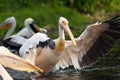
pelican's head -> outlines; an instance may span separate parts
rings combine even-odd
[[[32,18],[27,18],[24,22],[25,26],[34,34],[38,32],[46,33],[48,32],[44,29],[40,28],[39,27]]]
[[[28,25],[34,23],[34,20],[32,18],[28,18],[27,19],[26,18],[24,22],[25,26],[27,23]]]
[[[13,23],[11,22],[16,21],[14,16],[10,17],[5,20],[5,22],[9,23]]]
[[[62,17],[60,17],[59,22],[60,27],[62,28],[67,32],[73,43],[73,45],[77,46],[76,45],[76,43],[73,35],[70,29],[69,30],[68,21],[66,18]]]
[[[15,27],[16,25],[16,21],[14,16],[8,18],[1,24],[0,25],[0,30],[1,30],[12,27],[12,26]]]
[[[68,20],[66,18],[62,17],[60,17],[59,22],[60,25],[63,26],[68,25]]]

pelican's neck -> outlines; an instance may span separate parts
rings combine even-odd
[[[29,24],[25,24],[25,25],[31,34],[33,35],[38,32],[33,23]]]
[[[59,36],[56,43],[56,50],[60,52],[63,51],[63,50],[65,46],[65,41],[64,30],[59,24]]]
[[[65,40],[64,30],[59,23],[59,39],[61,40]]]
[[[15,29],[16,25],[16,21],[12,21],[14,22],[10,23],[11,28],[9,29],[4,39],[6,39],[10,37]]]

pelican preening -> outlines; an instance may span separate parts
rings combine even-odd
[[[42,33],[37,33],[27,40],[26,41],[20,49],[20,56],[21,56],[26,60],[35,65],[41,68],[41,70],[42,68],[44,72],[48,72],[52,70],[58,61],[60,56],[63,51],[65,47],[65,42],[64,29],[67,32],[70,38],[71,39],[74,46],[75,47],[76,45],[74,37],[68,26],[68,22],[67,19],[66,19],[62,17],[60,17],[59,22],[59,37],[57,39],[53,40],[52,40],[46,35]]]
[[[13,17],[8,18],[4,21],[5,22],[0,25],[0,30],[5,28],[9,28],[9,29],[3,41],[3,44],[6,46],[8,46],[12,48],[17,48],[18,50],[21,46],[26,40],[27,39],[29,38],[36,33],[39,32],[47,33],[47,30],[42,28],[39,29],[39,28],[35,22],[32,18],[27,18],[24,22],[25,27],[17,33],[18,34],[12,35],[12,34],[15,29],[16,25],[16,22],[15,17],[11,16]]]
[[[0,46],[0,75],[2,76],[3,80],[13,80],[11,77],[4,68],[5,67],[17,70],[22,71],[32,71],[33,72],[34,71],[43,72],[43,70],[34,65],[32,65],[32,64],[17,56],[12,53],[6,48],[2,46]]]

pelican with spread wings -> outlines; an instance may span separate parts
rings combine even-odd
[[[59,70],[61,68],[63,69],[70,66],[70,65],[74,66],[75,69],[80,70],[82,68],[89,66],[94,63],[110,51],[110,50],[118,41],[119,39],[120,41],[120,15],[117,16],[112,18],[112,19],[104,21],[104,22],[97,23],[99,22],[97,22],[94,24],[89,25],[77,39],[76,37],[76,44],[77,44],[75,48],[74,46],[70,40],[65,41],[65,47],[63,51],[62,56],[60,56],[60,58],[58,62],[55,67],[55,69]]]
[[[107,20],[103,22],[92,24],[87,27],[79,37],[74,40],[74,38],[70,38],[72,39],[72,41],[68,40],[65,41],[64,36],[64,30],[62,29],[68,29],[68,22],[65,18],[61,17],[59,21],[59,36],[57,39],[53,40],[52,40],[44,34],[40,33],[35,34],[34,36],[27,40],[25,44],[20,48],[20,52],[19,50],[21,56],[31,63],[43,69],[45,71],[43,72],[48,72],[52,70],[54,66],[54,69],[58,70],[61,68],[63,69],[70,66],[71,65],[75,67],[73,68],[80,70],[80,69],[90,65],[95,62],[109,52],[110,50],[116,43],[120,38],[120,15],[108,20]],[[67,30],[67,32],[70,32],[70,30]],[[70,34],[71,36],[71,33]]]

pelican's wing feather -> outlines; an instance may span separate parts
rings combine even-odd
[[[25,42],[27,39],[26,37],[15,35],[14,35],[10,37],[4,40],[3,39],[3,44],[4,46],[8,46],[15,49],[19,49]]]
[[[7,47],[9,47],[15,49],[20,49],[21,46],[25,43],[28,38],[32,36],[32,32],[31,34],[30,32],[26,27],[21,30],[15,35],[10,36],[7,38],[3,40],[3,45]]]
[[[5,67],[17,70],[24,71],[37,71],[42,72],[42,69],[39,68],[35,66],[21,58],[17,56],[12,53],[6,48],[1,46],[0,49],[0,64],[1,64]]]
[[[87,27],[83,33],[76,39],[77,46],[75,47],[73,46],[71,41],[66,41],[65,46],[66,44],[66,46],[59,61],[56,66],[56,69],[68,67],[68,65],[73,65],[75,69],[81,69],[83,67],[89,66],[91,64],[97,61],[99,58],[104,56],[116,43],[120,38],[120,15],[104,22],[100,23],[96,23],[91,25]]]
[[[37,33],[34,35],[25,42],[24,45],[23,44],[19,51],[21,57],[26,58],[27,52],[28,54],[31,49],[36,49],[38,44],[41,42],[43,42],[49,39],[46,34],[41,33]]]
[[[20,36],[14,35],[12,36],[11,37],[11,42],[13,42],[17,43],[21,45],[23,45],[27,39],[27,37],[25,36]]]

